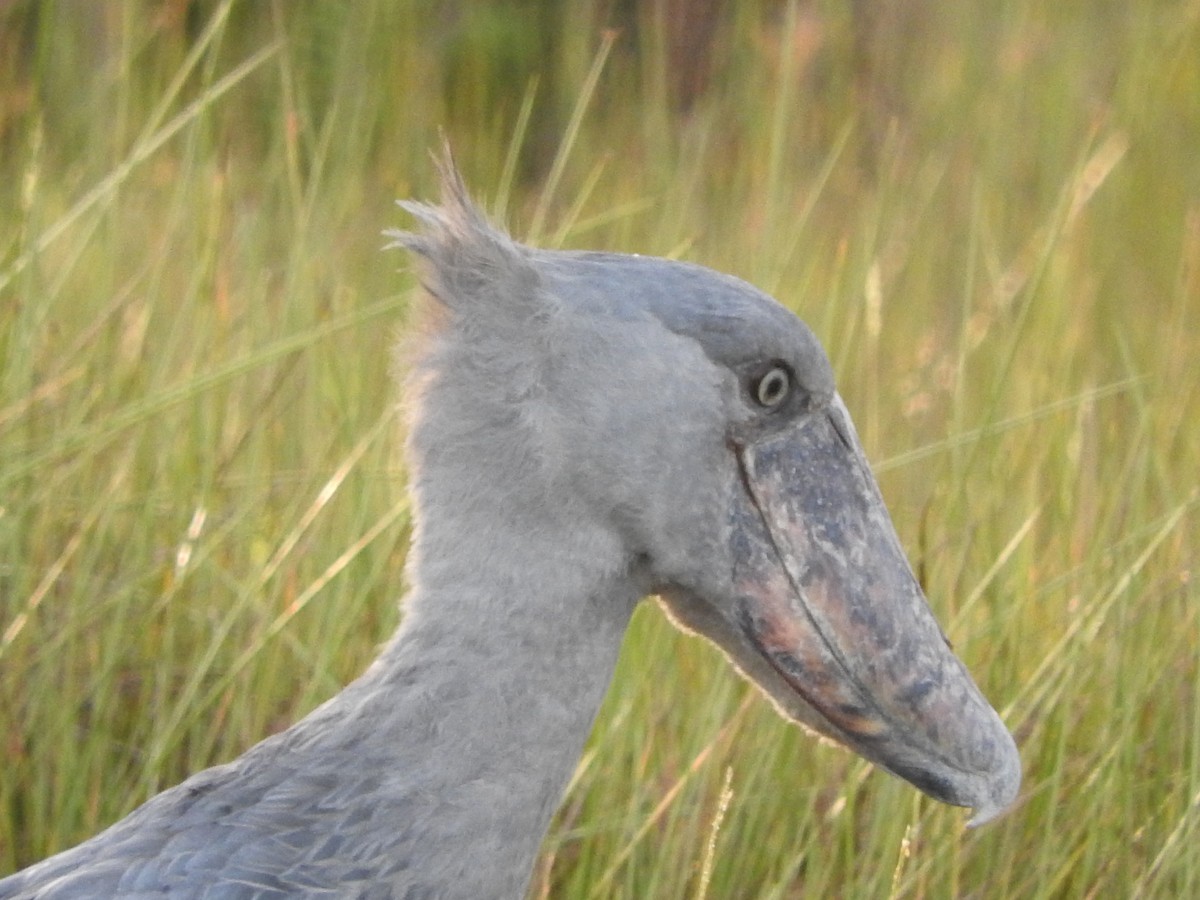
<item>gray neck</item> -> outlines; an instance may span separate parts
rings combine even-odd
[[[340,759],[348,781],[333,791],[349,801],[343,815],[368,817],[380,830],[370,838],[380,871],[395,870],[394,895],[453,897],[522,897],[543,836],[580,755],[611,677],[628,619],[642,591],[631,577],[611,578],[586,596],[564,597],[532,582],[517,595],[492,593],[459,578],[460,588],[418,588],[407,599],[404,625],[380,657],[360,679],[296,727],[312,737],[299,742],[318,758]]]
[[[607,517],[572,484],[555,482],[555,471],[526,445],[489,439],[494,429],[478,426],[487,410],[476,410],[460,428],[457,418],[420,423],[409,438],[415,464],[412,482],[418,525],[410,552],[410,591],[399,633],[365,675],[300,726],[322,750],[310,758],[339,761],[348,771],[336,775],[349,821],[365,823],[353,842],[375,854],[376,875],[398,896],[521,898],[547,826],[580,755],[613,672],[630,614],[649,585]],[[461,396],[426,397],[426,402],[471,411],[477,392],[467,391]]]

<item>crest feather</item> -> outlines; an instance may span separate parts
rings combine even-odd
[[[418,220],[418,231],[389,230],[384,233],[393,240],[386,246],[405,248],[418,259],[421,282],[427,293],[457,320],[476,321],[490,329],[505,330],[505,326],[528,326],[542,304],[539,278],[527,248],[514,241],[508,234],[491,224],[472,201],[447,143],[434,161],[440,180],[440,203],[436,205],[412,201],[398,201],[398,205]]]

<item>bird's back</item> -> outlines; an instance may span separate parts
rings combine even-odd
[[[395,842],[384,848],[361,839],[369,824],[346,814],[350,792],[359,797],[373,787],[367,774],[358,779],[303,765],[304,752],[297,753],[288,731],[260,744],[232,763],[207,769],[155,797],[106,830],[87,841],[0,881],[0,900],[92,900],[102,897],[202,900],[309,896],[392,897],[393,878],[405,864],[405,855]]]

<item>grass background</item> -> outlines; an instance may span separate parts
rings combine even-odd
[[[1018,737],[1027,773],[1019,804],[1005,820],[969,833],[955,811],[788,726],[703,643],[676,634],[650,603],[637,613],[611,693],[537,867],[530,894],[557,897],[1175,897],[1200,895],[1200,592],[1197,588],[1200,375],[1200,4],[1009,1],[985,5],[820,2],[692,3],[689,16],[711,50],[688,53],[674,1],[512,0],[497,2],[7,2],[0,5],[0,872],[23,866],[94,833],[161,789],[291,723],[362,670],[398,620],[408,528],[389,367],[413,282],[400,256],[379,254],[381,229],[404,222],[392,200],[434,194],[428,155],[444,129],[483,204],[532,242],[679,256],[746,276],[798,311],[826,343],[904,542],[955,645]]]

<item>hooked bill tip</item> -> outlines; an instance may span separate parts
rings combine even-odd
[[[1006,743],[1006,752],[1003,757],[1004,763],[1002,770],[995,775],[990,786],[989,795],[986,801],[974,807],[974,814],[967,822],[967,828],[975,828],[988,823],[1002,816],[1013,808],[1019,791],[1022,775],[1020,756],[1012,736],[1005,729]]]
[[[994,803],[976,807],[973,814],[966,824],[967,828],[974,829],[992,822],[1008,814],[1015,807],[1015,796],[1005,802]]]
[[[987,807],[977,811],[966,823],[967,829],[973,829],[983,825],[987,824],[1002,814],[1006,808],[1002,807]]]

